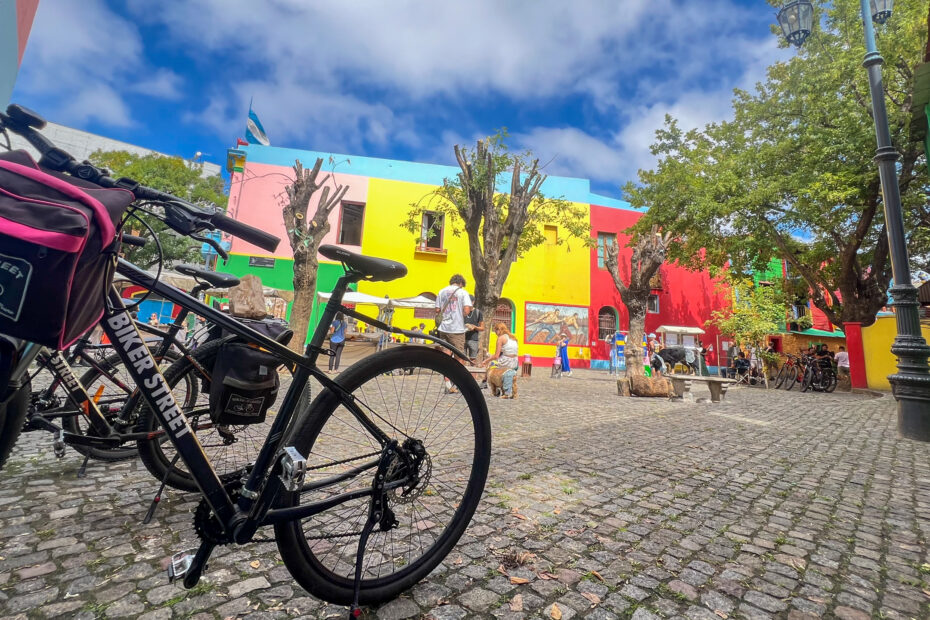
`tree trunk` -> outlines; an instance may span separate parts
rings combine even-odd
[[[476,308],[482,312],[484,319],[485,330],[479,334],[478,344],[479,342],[478,361],[482,362],[489,356],[490,335],[493,330],[492,318],[498,302],[480,301],[474,300]],[[511,326],[507,326],[508,330]]]
[[[294,352],[302,353],[306,343],[316,288],[318,262],[315,250],[311,256],[307,256],[308,252],[302,249],[294,254],[294,299],[292,306],[289,324],[294,334],[289,346]]]
[[[628,298],[636,296],[621,295],[628,310],[629,318],[629,329],[624,352],[626,359],[626,376],[645,376],[644,359],[642,344],[645,334],[646,303],[638,299]]]

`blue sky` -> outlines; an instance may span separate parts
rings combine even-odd
[[[12,100],[36,109],[51,120],[186,158],[201,150],[211,162],[224,163],[226,148],[243,136],[250,97],[273,145],[454,165],[453,144],[469,144],[505,125],[515,146],[531,149],[546,165],[546,173],[592,179],[594,191],[618,198],[620,186],[654,161],[648,146],[667,113],[689,128],[728,117],[733,87],[750,88],[765,76],[765,67],[790,55],[770,32],[774,10],[763,0],[652,0],[594,1],[534,0],[447,2],[416,0],[334,2],[215,0],[41,0]]]

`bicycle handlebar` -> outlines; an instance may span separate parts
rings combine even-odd
[[[36,129],[45,127],[45,121],[37,114],[22,106],[11,104],[5,113],[0,113],[0,129],[8,129],[27,140],[41,155],[39,165],[45,168],[65,173],[106,188],[119,188],[131,191],[137,199],[160,203],[165,211],[164,222],[175,231],[188,237],[206,230],[213,229],[223,231],[268,251],[275,251],[281,239],[263,231],[228,217],[223,211],[216,208],[211,209],[195,205],[176,196],[144,185],[128,178],[112,179],[106,171],[87,162],[79,163],[67,152],[57,147]]]

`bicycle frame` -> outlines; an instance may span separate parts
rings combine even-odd
[[[259,527],[280,521],[289,521],[311,516],[344,502],[374,494],[372,488],[342,494],[324,501],[288,508],[271,509],[283,488],[283,482],[279,476],[281,453],[293,424],[298,401],[309,378],[314,377],[327,389],[333,391],[364,428],[384,447],[391,440],[357,405],[354,397],[315,366],[327,333],[327,328],[339,311],[356,314],[342,306],[342,297],[349,284],[362,279],[362,274],[349,272],[339,279],[303,356],[172,286],[161,282],[128,262],[120,261],[117,270],[129,280],[188,310],[192,311],[228,331],[272,353],[294,369],[294,378],[236,503],[225,489],[175,400],[150,351],[144,344],[138,329],[130,317],[119,294],[112,288],[102,324],[116,351],[140,389],[140,394],[155,413],[179,457],[187,467],[208,504],[228,535],[237,543],[249,542]],[[344,475],[313,483],[316,490],[345,480]],[[378,466],[377,460],[355,469],[358,473]],[[412,336],[413,333],[383,325],[387,330]],[[385,485],[385,489],[403,485],[404,480]],[[378,325],[371,317],[364,317],[365,322]]]

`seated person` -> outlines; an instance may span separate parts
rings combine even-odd
[[[728,369],[729,373],[728,374],[730,378],[737,378],[747,373],[750,368],[750,362],[743,351],[739,351],[737,358],[733,361],[733,365]]]
[[[515,335],[511,334],[504,323],[500,322],[494,325],[493,330],[497,337],[496,352],[485,360],[485,366],[489,367],[493,361],[496,365],[507,369],[504,373],[502,379],[502,386],[503,398],[510,399],[514,398],[513,389],[513,382],[518,366],[518,345]]]

